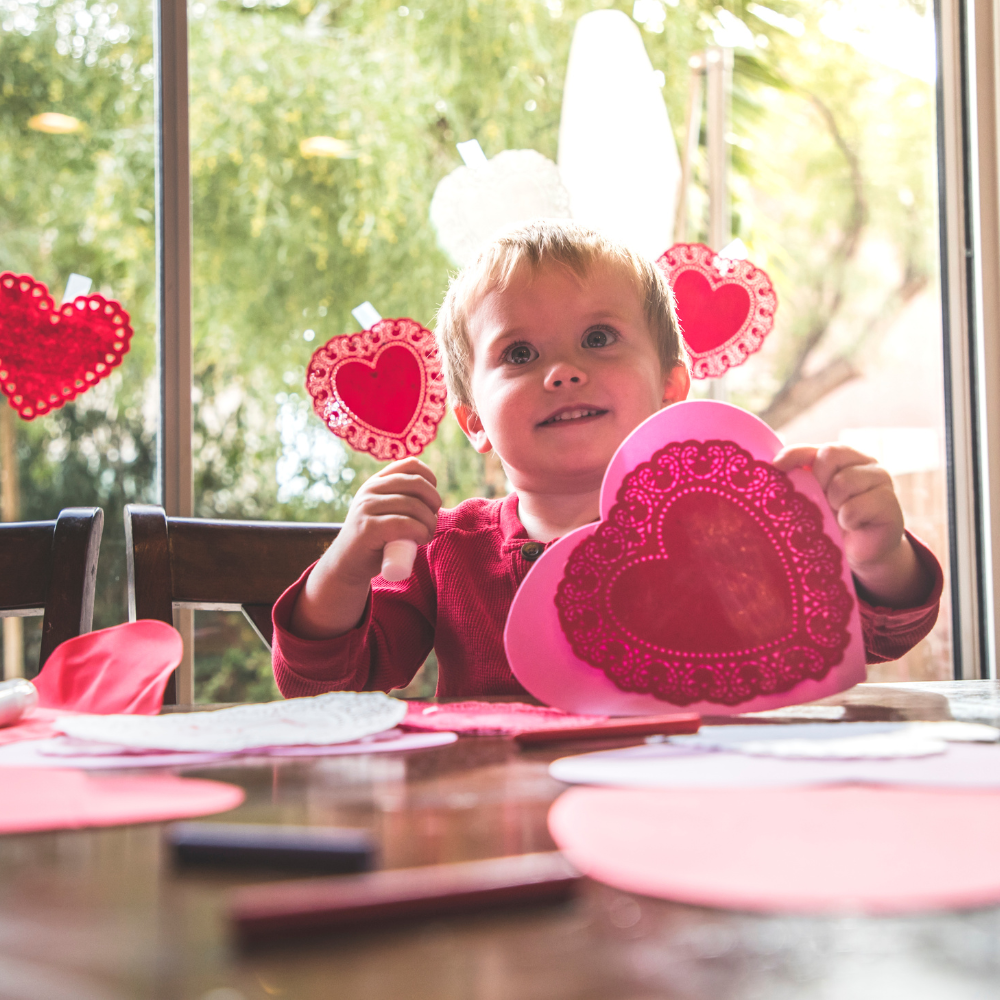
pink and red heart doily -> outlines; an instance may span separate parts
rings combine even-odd
[[[314,410],[331,431],[359,451],[364,451],[381,460],[396,460],[419,454],[433,440],[445,410],[447,394],[440,361],[433,334],[413,319],[384,319],[359,334],[335,337],[314,353],[307,371],[306,388],[313,400]]]
[[[801,469],[786,476],[769,463],[782,445],[766,424],[737,407],[710,401],[689,401],[661,410],[633,432],[614,455],[601,488],[600,521],[570,533],[550,547],[531,569],[514,598],[504,634],[508,661],[527,691],[552,706],[582,714],[648,714],[673,704],[711,715],[753,711],[813,700],[843,690],[865,678],[864,651],[852,578],[841,548],[839,527],[814,477]]]
[[[118,303],[98,295],[81,296],[57,308],[46,286],[30,276],[0,273],[0,388],[23,419],[29,420],[61,407],[109,375],[128,351],[133,333],[129,315]]]
[[[696,378],[720,377],[728,369],[742,364],[761,347],[766,336],[773,328],[777,298],[768,275],[748,261],[723,258],[704,244],[675,244],[656,261],[674,290],[676,313],[686,348],[691,360],[691,373]]]

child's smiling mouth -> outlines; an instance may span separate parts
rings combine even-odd
[[[597,407],[582,405],[584,406],[564,407],[537,425],[541,427],[550,426],[563,423],[576,422],[605,415],[608,410]]]

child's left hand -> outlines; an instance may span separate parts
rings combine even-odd
[[[872,604],[898,608],[918,606],[926,600],[933,584],[930,574],[919,560],[904,533],[904,519],[889,473],[871,458],[841,444],[826,444],[821,446],[801,445],[784,448],[773,458],[773,464],[784,473],[799,467],[811,467],[844,534],[843,542],[849,565],[862,591],[861,596]]]

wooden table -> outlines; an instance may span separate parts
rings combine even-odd
[[[477,915],[340,935],[318,943],[240,953],[232,946],[222,914],[224,889],[266,877],[175,871],[162,845],[162,824],[0,838],[0,998],[6,1000],[117,1000],[123,998],[194,1000],[378,998],[397,1000],[647,1000],[660,997],[681,1000],[895,1000],[975,1000],[1000,997],[1000,909],[899,919],[767,917],[703,909],[640,898],[589,882],[571,904]],[[546,774],[549,761],[583,745],[520,752],[510,739],[466,737],[452,746],[409,753],[228,764],[185,772],[235,782],[247,790],[246,804],[223,818],[254,822],[361,826],[374,830],[382,846],[382,866],[397,867],[552,849],[546,826],[547,808],[563,788]],[[962,719],[1000,724],[1000,689],[994,681],[863,686],[836,699],[776,714],[780,719]],[[968,837],[999,837],[996,830],[969,830]]]

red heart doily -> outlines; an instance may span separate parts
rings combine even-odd
[[[730,705],[789,690],[807,679],[820,680],[842,660],[854,601],[844,585],[841,551],[824,532],[823,515],[812,501],[796,491],[786,475],[729,440],[688,441],[669,443],[625,477],[613,507],[594,533],[571,553],[555,597],[561,625],[576,657],[603,671],[621,691],[648,693],[678,706],[704,701]]]
[[[673,288],[678,320],[691,362],[692,375],[697,378],[719,377],[728,369],[739,365],[760,348],[766,336],[773,328],[777,299],[768,275],[747,261],[721,258],[707,246],[700,244],[675,244],[656,261]]]
[[[98,295],[82,296],[57,308],[46,286],[30,276],[4,272],[0,277],[0,388],[23,419],[30,420],[62,406],[108,376],[128,351],[133,332],[129,315],[117,302]]]
[[[370,329],[357,334],[335,337],[314,353],[307,371],[306,388],[312,398],[315,412],[336,435],[344,439],[354,450],[364,451],[381,460],[395,460],[418,454],[433,440],[445,410],[447,392],[433,334],[413,319],[383,319]]]

